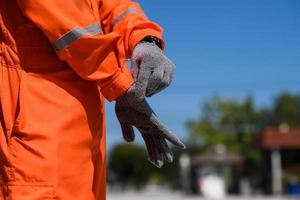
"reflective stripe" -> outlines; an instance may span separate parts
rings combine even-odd
[[[136,9],[137,8],[131,7],[129,8],[117,17],[115,18],[111,24],[111,28],[110,26],[111,30],[112,30],[116,24],[117,24],[123,19],[128,16],[128,15],[133,13],[137,14],[141,13]]]
[[[93,36],[98,34],[102,32],[102,29],[100,24],[98,23],[94,23],[92,24],[87,26],[83,28],[77,27],[73,28],[73,29],[66,33],[54,43],[54,47],[56,51],[59,51],[63,49],[68,47],[71,43],[79,39],[83,36],[86,35]]]

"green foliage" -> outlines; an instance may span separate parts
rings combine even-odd
[[[173,151],[175,157],[172,164],[165,162],[164,166],[159,169],[153,166],[147,159],[147,153],[144,147],[142,146],[131,144],[119,144],[114,146],[110,154],[108,165],[110,171],[117,177],[117,181],[125,187],[131,185],[135,186],[138,188],[145,184],[149,182],[156,183],[166,183],[175,187],[177,187],[179,183],[178,173],[179,171],[178,166],[178,158],[180,153],[177,149]]]
[[[267,126],[277,126],[284,122],[294,126],[300,125],[300,95],[295,95],[288,93],[282,93],[276,97],[274,103],[268,107],[256,108],[252,97],[250,95],[240,102],[234,99],[222,99],[218,97],[214,97],[205,102],[202,107],[201,117],[196,120],[191,120],[187,122],[187,126],[189,134],[187,140],[188,149],[186,151],[192,155],[211,148],[218,144],[224,144],[229,150],[243,155],[245,159],[245,166],[244,176],[252,177],[258,174],[260,158],[260,152],[252,144],[253,137]],[[114,147],[110,153],[109,168],[117,177],[119,182],[125,185],[133,185],[140,186],[146,183],[151,182],[167,183],[175,187],[179,185],[179,169],[178,160],[180,152],[174,148],[175,159],[173,164],[165,163],[164,168],[158,169],[151,165],[147,160],[147,152],[143,146],[123,144],[119,144]]]
[[[149,178],[151,169],[147,160],[147,154],[144,148],[136,145],[128,144],[120,144],[115,146],[112,150],[110,154],[109,163],[109,167],[117,177],[119,182],[120,182],[124,185],[131,184],[138,186],[147,182]]]
[[[221,99],[218,97],[214,97],[205,102],[203,105],[200,119],[188,122],[187,125],[189,132],[189,150],[191,154],[198,153],[203,150],[211,148],[218,144],[224,144],[229,150],[240,154],[244,156],[246,160],[246,167],[245,174],[250,176],[256,173],[258,169],[260,156],[259,150],[255,149],[252,144],[253,139],[257,133],[259,133],[267,126],[277,126],[283,123],[287,123],[290,125],[300,125],[300,95],[293,95],[289,93],[282,93],[276,97],[274,103],[269,107],[255,108],[253,99],[250,95],[243,100],[239,101],[232,99]]]
[[[287,123],[291,125],[299,125],[300,123],[300,95],[293,95],[289,93],[286,92],[278,96],[275,101],[273,111],[274,115],[273,113],[274,118],[272,123],[275,124],[279,124],[283,122]]]

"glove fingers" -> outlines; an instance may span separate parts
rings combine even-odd
[[[178,139],[176,135],[171,132],[157,117],[153,112],[150,119],[153,124],[159,129],[161,135],[163,136],[172,143],[177,146],[183,149],[185,149],[185,145]]]
[[[155,158],[156,160],[155,156],[156,158],[155,152],[152,146],[151,142],[149,138],[149,136],[142,134],[142,136],[144,140],[147,150],[148,154],[148,159],[154,166],[155,164]]]
[[[161,139],[160,141],[162,149],[163,149],[164,156],[167,162],[168,161],[170,163],[174,162],[173,161],[173,154],[166,141],[164,140],[166,139]]]
[[[163,78],[161,83],[157,88],[155,92],[156,93],[151,94],[151,96],[157,93],[158,93],[163,90],[170,85],[171,81],[172,81],[173,71],[169,70],[166,70],[164,73]]]
[[[160,144],[157,138],[155,138],[152,136],[149,137],[149,138],[151,142],[153,148],[156,154],[155,166],[159,168],[160,168],[164,165],[163,158],[163,153],[162,153]]]
[[[139,66],[140,64],[139,62],[141,61],[134,59],[132,59],[131,62],[131,66],[130,70],[132,75],[133,75],[135,81],[136,80],[139,73],[139,68],[140,70]]]
[[[139,62],[135,62],[133,63],[134,73],[136,73],[135,80],[136,91],[140,97],[144,96],[146,92],[146,90],[151,72],[148,68],[142,65],[144,64]]]
[[[162,73],[159,77],[160,78],[157,82],[157,86],[155,88],[151,93],[146,93],[146,96],[149,97],[157,93],[158,93],[164,89],[169,86],[172,80],[173,75],[175,67],[175,66],[167,57],[163,55],[163,61],[158,68],[161,69]]]
[[[158,88],[162,82],[164,74],[163,68],[156,68],[151,74],[149,78],[148,84],[146,90],[146,96],[149,97],[156,93],[156,92]]]
[[[133,142],[135,138],[135,136],[134,131],[132,126],[126,123],[120,122],[121,130],[122,130],[123,138],[124,138],[126,142]]]
[[[147,135],[143,135],[144,141],[145,139],[146,146],[148,145],[147,149],[148,148],[150,149],[151,155],[149,155],[149,159],[148,160],[154,165],[159,168],[161,168],[163,165],[163,156],[161,152],[160,154],[159,148],[159,144],[156,140],[156,139],[151,136]]]

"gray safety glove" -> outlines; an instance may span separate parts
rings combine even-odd
[[[134,84],[127,92],[127,93],[117,99],[116,102],[115,109],[117,117],[120,123],[124,139],[129,142],[133,141],[135,137],[133,128],[132,126],[136,127],[141,133],[147,148],[148,154],[148,160],[153,164],[158,167],[162,167],[164,163],[164,159],[169,162],[173,162],[173,156],[172,152],[169,147],[166,140],[183,149],[186,147],[164,124],[160,121],[151,108],[144,97],[139,95],[136,88],[137,84]]]
[[[137,80],[139,76],[143,76],[143,80],[140,84],[137,89],[140,94],[144,94],[145,96],[149,97],[159,92],[165,88],[171,83],[173,74],[175,67],[175,65],[164,55],[162,50],[158,46],[153,43],[145,42],[141,42],[136,45],[133,51],[131,62],[131,70],[135,80]]]

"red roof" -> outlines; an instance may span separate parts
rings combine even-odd
[[[255,138],[254,143],[254,144],[260,148],[268,149],[279,148],[284,148],[291,149],[293,148],[300,149],[300,127],[293,127],[283,130],[278,127],[269,127],[265,129],[264,130],[264,131]]]

